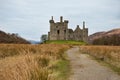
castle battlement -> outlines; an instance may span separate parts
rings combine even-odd
[[[68,28],[68,25],[69,21],[67,20],[63,20],[63,18],[61,15],[60,20],[59,22],[55,22],[53,18],[53,17],[52,15],[51,20],[49,20],[50,26],[50,32],[48,32],[48,39],[51,40],[70,40],[83,41],[87,42],[88,40],[88,28],[85,27],[85,21],[83,21],[83,29],[80,28],[78,24],[76,28],[73,32],[73,30]]]

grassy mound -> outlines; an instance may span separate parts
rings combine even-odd
[[[85,45],[88,44],[82,41],[78,41],[68,40],[49,40],[51,41],[46,41],[47,44],[66,44],[79,45]]]

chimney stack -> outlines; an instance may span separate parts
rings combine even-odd
[[[51,20],[53,20],[53,16],[51,16]]]
[[[83,21],[83,29],[85,29],[85,21]]]
[[[61,15],[60,20],[60,22],[63,22],[63,17]]]

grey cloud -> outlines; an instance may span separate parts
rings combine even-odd
[[[90,29],[89,34],[93,33],[97,31],[107,30],[110,29],[120,26],[120,15],[119,17],[120,11],[120,1],[118,0],[0,0],[0,25],[6,30],[10,32],[14,32],[18,33],[22,36],[28,39],[32,39],[39,40],[40,35],[48,32],[49,30],[49,20],[51,16],[54,16],[54,18],[57,22],[59,20],[59,16],[64,16],[64,18],[69,20],[70,22],[69,24],[70,28],[75,28],[77,24],[80,24],[82,27],[82,21],[86,21],[86,24],[89,29]]]

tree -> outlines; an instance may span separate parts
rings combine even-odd
[[[45,34],[44,33],[41,37],[41,41],[43,42],[47,42],[45,41],[48,40],[48,36]]]

